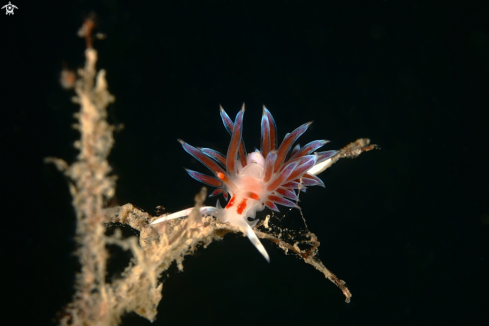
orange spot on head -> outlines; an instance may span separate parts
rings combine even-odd
[[[246,200],[247,202],[247,199],[243,199],[240,204],[239,204],[237,208],[237,212],[238,214],[242,214],[247,205]]]

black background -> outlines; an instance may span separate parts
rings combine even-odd
[[[16,325],[49,325],[59,310],[70,301],[77,263],[73,255],[74,215],[66,182],[53,166],[43,164],[42,158],[53,155],[72,162],[77,154],[71,143],[79,136],[71,127],[76,106],[69,101],[73,94],[60,88],[58,81],[63,64],[75,69],[83,64],[84,41],[75,35],[86,14],[97,12],[99,30],[109,37],[95,43],[100,59],[97,67],[106,69],[109,88],[117,100],[109,109],[110,122],[126,127],[115,135],[116,142],[109,160],[118,177],[116,198],[121,205],[129,202],[151,213],[158,204],[173,212],[190,206],[201,185],[186,175],[183,166],[206,173],[206,169],[184,152],[176,139],[181,138],[193,145],[226,152],[229,136],[220,122],[219,103],[233,119],[244,101],[246,106],[243,136],[249,151],[258,146],[262,105],[266,105],[276,120],[280,139],[301,124],[314,119],[314,124],[300,140],[301,145],[318,138],[332,141],[323,150],[339,149],[357,138],[367,137],[383,148],[351,160],[342,160],[320,175],[327,189],[316,187],[301,196],[301,206],[309,228],[320,240],[319,256],[329,269],[346,282],[353,295],[352,302],[346,305],[341,291],[310,266],[265,242],[272,263],[267,264],[245,237],[230,236],[185,260],[183,274],[172,267],[165,281],[156,325],[218,324],[235,325],[434,325],[487,325],[489,228],[487,136],[489,93],[489,2],[483,1],[182,1],[15,1],[15,15],[0,14],[2,122],[4,192],[3,270],[12,274],[3,281],[16,287],[1,294],[24,313],[18,315]],[[115,252],[107,279],[117,276],[128,256]],[[123,325],[150,325],[148,321],[131,314],[124,316]],[[302,225],[298,212],[289,212],[283,222],[301,229]]]

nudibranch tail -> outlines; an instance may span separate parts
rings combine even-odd
[[[195,208],[189,208],[184,210],[161,217],[149,224],[153,225],[161,223],[170,220],[178,218],[183,217],[189,216],[192,211]],[[214,207],[210,206],[204,206],[206,207],[201,207],[199,211],[203,215],[209,215],[213,216],[218,217],[219,213],[219,208]]]
[[[247,234],[246,234],[248,238],[251,242],[263,256],[267,261],[269,264],[270,260],[269,255],[261,242],[258,238],[253,230],[248,223],[247,225],[246,223],[247,230]]]

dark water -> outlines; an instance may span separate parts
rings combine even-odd
[[[78,135],[70,126],[76,107],[69,102],[71,94],[59,88],[58,75],[64,64],[77,69],[83,62],[84,41],[75,37],[84,15],[94,9],[98,14],[99,30],[109,37],[95,43],[100,58],[98,66],[106,69],[109,89],[117,98],[109,110],[110,123],[126,127],[115,135],[116,143],[109,160],[118,178],[117,202],[131,203],[152,213],[159,204],[173,212],[190,206],[201,185],[186,175],[182,167],[208,172],[181,149],[177,137],[193,145],[226,152],[229,139],[218,114],[220,103],[233,118],[244,101],[246,105],[243,136],[249,152],[259,145],[261,108],[265,104],[277,122],[279,139],[304,122],[315,121],[299,142],[303,145],[318,138],[332,141],[323,149],[338,149],[359,138],[367,137],[382,148],[351,160],[342,160],[320,175],[327,188],[312,188],[301,196],[301,206],[309,228],[320,239],[319,256],[327,267],[348,284],[354,298],[346,305],[340,291],[309,265],[265,242],[272,261],[268,266],[245,238],[231,236],[186,260],[184,273],[171,269],[165,284],[156,325],[220,324],[233,325],[295,325],[299,324],[374,325],[487,324],[489,217],[488,197],[487,112],[489,101],[489,5],[479,1],[461,3],[428,1],[268,1],[167,1],[142,3],[126,1],[16,2],[15,15],[1,16],[1,52],[2,108],[5,137],[3,174],[13,182],[5,183],[4,239],[8,242],[3,263],[19,290],[8,294],[13,305],[26,311],[18,316],[18,325],[49,325],[56,312],[70,301],[77,263],[73,255],[74,215],[65,181],[55,169],[42,163],[42,157],[57,156],[72,162],[77,153],[71,145]],[[298,213],[290,212],[284,221],[300,228],[302,220]],[[150,325],[147,321],[129,314],[123,325]],[[110,269],[114,276],[124,267]]]

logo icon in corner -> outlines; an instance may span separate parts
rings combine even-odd
[[[14,9],[18,9],[18,7],[14,5],[9,1],[9,3],[8,4],[3,6],[1,9],[6,9],[6,15],[14,14]]]

